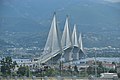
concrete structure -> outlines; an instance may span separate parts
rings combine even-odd
[[[101,64],[103,65],[103,67],[111,69],[115,69],[115,65],[113,64],[105,63]]]
[[[69,24],[69,20],[68,16],[67,16],[63,32],[63,33],[61,38],[59,30],[57,26],[56,14],[54,14],[50,30],[48,36],[45,46],[44,50],[41,56],[40,56],[38,61],[37,62],[39,65],[43,63],[48,63],[48,64],[52,63],[56,63],[60,61],[62,58],[62,61],[67,62],[79,60],[83,58],[85,58],[85,54],[84,54],[82,42],[82,37],[80,33],[79,38],[78,37],[78,31],[77,33],[76,25],[74,25],[74,28],[72,34],[70,33]]]

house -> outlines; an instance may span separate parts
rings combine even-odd
[[[115,65],[111,63],[103,63],[103,65],[102,63],[103,67],[111,69],[115,69]]]

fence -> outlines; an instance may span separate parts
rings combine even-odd
[[[72,77],[63,77],[59,76],[55,77],[46,77],[48,76],[42,77],[37,77],[33,76],[28,78],[28,77],[25,76],[21,77],[17,77],[17,76],[10,78],[9,76],[5,77],[4,78],[0,76],[0,80],[120,80],[120,79],[116,78],[108,78],[110,79],[106,78],[82,78],[74,76]]]

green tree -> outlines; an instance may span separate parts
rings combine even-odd
[[[1,71],[3,75],[10,75],[13,69],[14,71],[15,67],[17,64],[16,62],[13,62],[11,57],[6,57],[2,59],[1,62]]]
[[[27,66],[21,66],[18,68],[18,72],[17,73],[21,76],[26,76],[24,75],[29,76],[29,67]]]
[[[79,71],[78,72],[78,68],[75,64],[74,69],[74,71],[78,73]]]
[[[56,70],[52,68],[48,69],[46,72],[45,70],[45,75],[48,76],[55,76],[57,74],[57,70]]]
[[[91,66],[90,65],[87,69],[88,76],[89,75],[94,74],[94,68]]]
[[[109,72],[110,73],[116,73],[118,72],[114,69],[110,69]]]
[[[97,74],[100,75],[102,73],[104,73],[104,68],[102,67],[97,67]]]
[[[98,67],[103,68],[102,62],[98,62],[97,65],[98,63]]]

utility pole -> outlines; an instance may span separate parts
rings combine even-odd
[[[97,69],[96,58],[96,51],[95,53],[95,77],[97,77]]]
[[[87,55],[85,53],[85,78],[87,75]]]
[[[63,60],[63,54],[65,53],[61,53],[60,62],[60,76],[62,76],[62,72],[63,62],[62,64]]]

